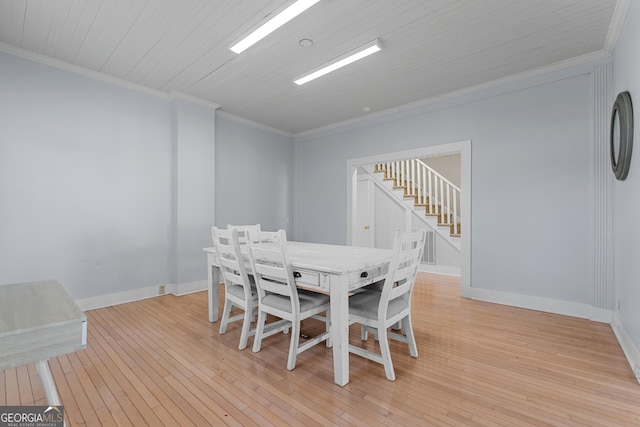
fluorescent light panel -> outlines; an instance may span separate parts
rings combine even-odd
[[[271,33],[318,2],[320,0],[298,0],[286,8],[237,43],[230,47],[232,51],[239,54]]]
[[[294,80],[297,85],[301,85],[320,77],[370,55],[381,50],[382,47],[378,39],[376,39],[356,49],[345,54],[338,58],[333,62],[314,71],[312,71],[301,76]]]

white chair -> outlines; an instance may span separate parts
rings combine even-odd
[[[244,225],[237,225],[227,224],[227,230],[237,230],[238,234],[238,241],[240,245],[240,250],[246,263],[247,268],[247,272],[252,283],[255,288],[255,283],[253,279],[252,273],[248,256],[248,246],[247,248],[248,233],[250,230],[257,231],[261,231],[261,227],[260,222],[256,224]],[[252,317],[252,322],[255,321],[255,317]]]
[[[225,287],[225,301],[220,326],[220,334],[226,333],[227,324],[241,319],[243,323],[238,349],[243,350],[247,345],[248,337],[255,334],[255,330],[250,330],[250,325],[258,306],[258,297],[255,284],[248,276],[243,255],[241,254],[238,233],[235,229],[228,230],[212,227],[212,235]],[[236,306],[245,312],[231,317],[231,311]]]
[[[381,349],[379,354],[369,350],[350,344],[348,348],[350,352],[384,365],[386,378],[391,381],[395,381],[395,375],[392,363],[388,339],[393,339],[407,343],[411,357],[417,357],[418,353],[411,321],[411,296],[425,244],[426,230],[405,233],[397,231],[394,237],[393,252],[388,271],[381,291],[364,291],[352,295],[349,300],[349,324],[359,323],[363,326],[362,339],[367,340],[367,329],[374,329]],[[388,331],[388,329],[400,321],[403,334]]]
[[[262,342],[267,314],[278,317],[291,326],[291,335],[287,366],[288,371],[295,368],[297,355],[323,341],[327,340],[327,346],[330,346],[329,335],[330,330],[329,319],[330,301],[328,295],[304,290],[298,290],[294,280],[294,273],[287,262],[286,251],[286,234],[283,229],[276,232],[249,232],[250,240],[249,247],[250,257],[259,297],[258,317],[253,347],[254,352],[260,351]],[[310,317],[319,318],[326,322],[326,331],[300,345],[299,341],[301,321]],[[327,313],[323,317],[317,316],[323,312]]]
[[[238,230],[238,239],[241,245],[245,245],[247,242],[248,231],[252,230],[257,231],[261,231],[261,227],[260,222],[256,224],[246,225],[237,225],[227,224],[227,229],[230,230],[234,229]]]

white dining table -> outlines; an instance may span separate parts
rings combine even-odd
[[[384,278],[393,252],[389,249],[382,249],[288,241],[287,246],[287,258],[295,273],[297,287],[328,293],[330,297],[331,315],[331,332],[334,375],[334,382],[343,387],[349,382],[349,337],[348,300],[350,292]],[[208,279],[208,294],[209,322],[218,321],[218,299],[220,276],[215,248],[210,247],[202,249],[207,253]]]

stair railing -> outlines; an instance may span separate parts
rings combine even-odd
[[[451,226],[452,234],[459,234],[459,222],[460,188],[417,158],[398,161],[388,162],[375,165],[376,170],[384,170],[388,178],[393,178],[395,187],[404,188],[405,194],[414,197],[416,205],[425,205],[426,214],[437,216],[440,224]]]

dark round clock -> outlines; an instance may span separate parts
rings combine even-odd
[[[624,180],[628,175],[633,145],[633,136],[634,130],[632,101],[629,92],[625,91],[618,94],[612,109],[610,129],[610,151],[612,168],[615,175],[618,180]]]

